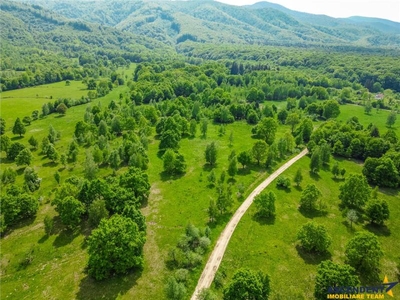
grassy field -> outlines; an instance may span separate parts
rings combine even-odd
[[[382,135],[389,129],[386,124],[386,121],[390,111],[386,110],[379,110],[373,109],[369,115],[365,114],[363,106],[353,105],[348,104],[340,106],[340,110],[341,112],[337,119],[339,120],[346,121],[354,116],[358,117],[360,123],[366,128],[371,123],[378,127],[381,135]],[[400,116],[399,114],[395,123],[391,128],[396,131],[397,135],[400,136]]]
[[[56,83],[26,88],[17,90],[7,91],[0,93],[0,114],[5,119],[7,126],[7,130],[11,131],[13,125],[16,118],[18,117],[22,118],[26,116],[30,116],[34,110],[39,110],[41,113],[41,108],[44,103],[53,102],[59,98],[64,98],[79,99],[83,96],[87,95],[88,91],[85,84],[80,81],[71,81],[68,87],[64,81]]]

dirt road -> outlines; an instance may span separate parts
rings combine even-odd
[[[253,202],[255,196],[261,192],[275,179],[294,163],[308,153],[307,149],[303,150],[303,151],[283,165],[276,171],[272,174],[258,186],[251,193],[238,209],[232,217],[221,234],[217,241],[214,249],[211,254],[203,271],[193,294],[190,300],[196,300],[198,292],[205,288],[209,288],[218,269],[230,239],[237,225],[244,214]]]

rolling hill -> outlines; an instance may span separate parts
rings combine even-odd
[[[41,5],[54,12],[67,18],[116,28],[122,31],[152,38],[169,45],[175,45],[188,40],[203,43],[256,44],[262,45],[307,46],[338,46],[387,47],[396,48],[400,47],[400,24],[392,21],[371,18],[355,17],[344,19],[338,19],[322,15],[315,15],[293,11],[279,5],[267,2],[260,2],[250,6],[235,6],[223,4],[215,1],[131,1],[118,0],[108,1],[77,1],[69,0],[55,1],[32,0],[28,2]]]

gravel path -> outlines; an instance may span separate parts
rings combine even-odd
[[[198,292],[205,288],[209,288],[214,278],[215,274],[218,269],[230,239],[237,225],[244,214],[253,202],[255,196],[256,196],[261,192],[275,179],[293,164],[308,153],[306,148],[295,157],[288,161],[272,174],[258,186],[257,186],[242,204],[234,214],[222,232],[216,243],[215,247],[210,256],[202,273],[195,290],[190,300],[196,300]]]

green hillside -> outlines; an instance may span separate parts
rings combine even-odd
[[[200,42],[221,42],[268,45],[279,45],[316,46],[339,45],[387,47],[396,47],[400,45],[399,27],[398,23],[368,18],[338,19],[320,15],[315,15],[293,11],[272,3],[262,2],[249,6],[235,6],[223,4],[215,1],[140,1],[128,2],[120,0],[108,1],[85,1],[77,2],[69,0],[59,1],[53,1],[31,0],[30,2],[42,5],[50,10],[69,18],[115,27],[121,30],[148,36],[168,44],[179,43],[188,36],[193,40]]]

